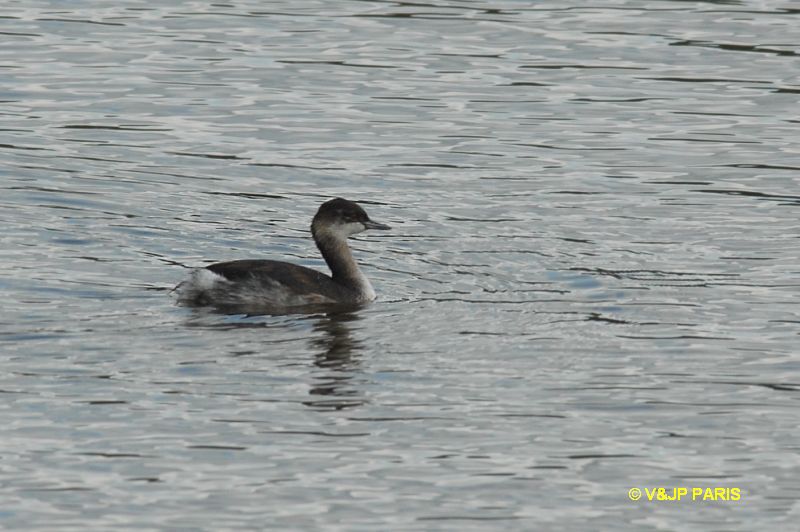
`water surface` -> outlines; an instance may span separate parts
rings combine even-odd
[[[797,8],[788,2],[723,1],[573,2],[176,2],[82,2],[8,1],[0,10],[0,221],[5,263],[0,314],[0,420],[5,428],[0,443],[0,529],[187,529],[476,530],[499,529],[754,530],[797,522],[800,269],[798,265],[800,34]],[[357,237],[352,243],[380,298],[361,311],[281,316],[224,315],[176,307],[167,292],[194,266],[237,258],[281,258],[324,270],[307,232],[316,206],[333,195],[354,199],[394,231]],[[631,502],[630,487],[740,487],[741,501]]]

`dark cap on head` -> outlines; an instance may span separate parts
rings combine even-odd
[[[389,226],[372,221],[362,207],[356,203],[342,198],[335,198],[322,204],[314,217],[312,224],[312,229],[319,224],[327,224],[331,225],[340,224],[361,223],[365,229],[376,229],[389,230]]]

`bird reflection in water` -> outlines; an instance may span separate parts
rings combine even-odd
[[[341,410],[360,406],[365,403],[353,380],[359,372],[360,364],[358,353],[363,347],[361,342],[352,337],[350,324],[360,319],[357,313],[346,310],[325,313],[315,324],[313,330],[320,335],[311,341],[311,347],[315,350],[314,364],[321,372],[314,378],[319,382],[312,386],[309,392],[311,396],[319,396],[321,398],[302,402],[307,406],[323,410]]]
[[[357,388],[355,378],[360,372],[359,352],[363,349],[362,342],[353,338],[351,332],[351,324],[361,319],[358,313],[360,305],[344,305],[340,306],[322,305],[317,308],[305,307],[306,315],[302,318],[311,321],[314,335],[309,344],[310,350],[315,353],[313,363],[316,368],[309,376],[312,382],[309,392],[313,399],[301,402],[306,406],[320,410],[341,410],[360,406],[366,402]],[[286,313],[276,313],[266,309],[249,306],[237,306],[232,307],[193,309],[191,318],[186,325],[192,327],[210,327],[216,329],[232,329],[278,327],[282,325],[260,321],[247,321],[253,318],[286,316]],[[208,320],[221,317],[230,316],[232,321],[208,324]],[[257,354],[255,350],[248,350],[237,353],[233,356],[245,356]]]

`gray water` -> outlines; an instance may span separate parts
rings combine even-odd
[[[24,530],[453,530],[789,530],[800,519],[800,353],[800,221],[800,11],[796,3],[781,1],[436,2],[124,2],[19,0],[0,6],[0,247],[5,265],[0,316],[0,528]],[[373,305],[348,313],[272,316],[226,315],[177,307],[168,291],[195,266],[237,258],[277,258],[325,269],[307,233],[310,219],[320,202],[337,195],[356,200],[393,232],[359,235],[352,246],[380,297]],[[736,487],[740,500],[630,501],[632,488]]]

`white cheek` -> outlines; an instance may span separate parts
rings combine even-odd
[[[358,222],[352,222],[339,225],[336,228],[336,232],[346,237],[365,231],[365,227],[362,223]]]

